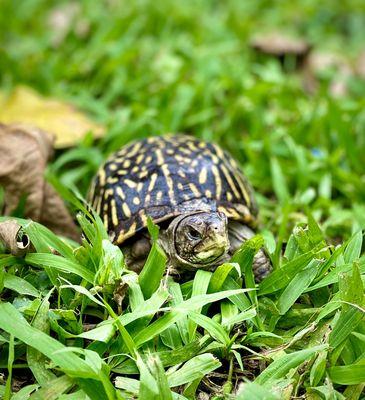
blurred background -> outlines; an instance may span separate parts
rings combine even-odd
[[[310,210],[323,227],[327,235],[335,241],[348,237],[352,230],[365,226],[365,4],[364,0],[322,1],[313,0],[255,1],[146,1],[59,1],[29,0],[20,2],[2,0],[0,4],[0,121],[9,122],[31,116],[50,132],[59,131],[70,139],[58,147],[54,161],[49,165],[48,174],[67,187],[76,188],[85,196],[93,174],[109,154],[132,139],[169,132],[184,132],[221,144],[240,161],[247,176],[255,188],[261,209],[261,227],[267,240],[277,235],[283,241],[295,224],[306,220],[306,211]],[[86,135],[80,140],[76,139],[77,122],[68,120],[64,109],[55,112],[46,120],[46,113],[31,112],[34,102],[48,104],[49,98],[76,107],[87,120]]]

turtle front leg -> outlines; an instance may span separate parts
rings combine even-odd
[[[255,234],[250,228],[243,224],[239,222],[235,221],[229,221],[228,228],[228,233],[229,237],[230,245],[229,255],[232,256],[241,246],[243,242],[249,239],[255,235]],[[270,260],[265,253],[263,249],[260,249],[254,257],[253,264],[253,271],[255,278],[256,282],[260,282],[271,272],[272,268]]]

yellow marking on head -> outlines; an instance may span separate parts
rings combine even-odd
[[[137,187],[137,183],[129,179],[125,179],[123,182],[129,187],[131,188],[135,188]]]
[[[170,172],[167,165],[165,164],[161,166],[161,169],[165,177],[167,186],[168,188],[168,195],[172,204],[175,204],[174,191],[174,184],[172,179],[170,175]]]
[[[131,161],[128,159],[126,159],[122,164],[122,168],[126,169],[130,167],[131,165]]]
[[[220,168],[224,175],[224,176],[228,183],[236,198],[240,198],[240,195],[235,185],[229,172],[226,167],[222,162]]]
[[[138,197],[134,197],[133,200],[133,204],[138,205],[140,204],[140,198]]]
[[[207,170],[204,166],[199,174],[199,183],[203,185],[207,180]]]
[[[212,194],[210,190],[206,190],[205,193],[206,197],[211,198],[212,196]]]
[[[125,217],[130,218],[131,216],[131,211],[128,205],[126,204],[128,203],[123,202],[122,205],[122,210],[125,216]]]
[[[215,182],[216,194],[216,198],[219,199],[221,198],[222,190],[222,183],[219,172],[218,168],[216,165],[212,165],[211,170],[213,174]]]
[[[117,186],[116,189],[116,193],[124,202],[125,198],[125,195],[121,187],[119,186]]]
[[[115,199],[112,199],[111,202],[111,213],[113,226],[116,227],[118,226],[118,221],[117,210],[116,203]]]
[[[139,213],[140,220],[140,224],[144,226],[148,225],[147,224],[147,216],[143,211]]]

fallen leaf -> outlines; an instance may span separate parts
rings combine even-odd
[[[273,32],[267,34],[254,37],[250,43],[251,47],[260,52],[270,55],[280,57],[287,55],[304,56],[308,54],[311,48],[310,44],[306,40],[294,38],[277,32]]]
[[[31,88],[23,86],[18,86],[7,96],[0,92],[0,122],[7,123],[15,123],[28,124],[39,128],[45,131],[55,135],[55,148],[63,148],[73,146],[83,138],[87,132],[92,131],[95,137],[101,137],[104,133],[104,127],[91,121],[82,113],[69,104],[50,98],[43,97]]]
[[[21,256],[25,255],[30,248],[30,241],[28,236],[22,231],[22,227],[14,220],[9,220],[0,223],[0,240],[4,245],[6,249],[14,256]]]
[[[25,198],[26,202],[24,212],[25,217],[41,223],[48,227],[56,233],[79,241],[79,233],[73,220],[62,200],[51,186],[44,180],[44,171],[53,152],[51,136],[39,129],[21,125],[6,125],[0,124],[0,185],[4,190],[4,200],[3,215],[11,215],[21,200]]]

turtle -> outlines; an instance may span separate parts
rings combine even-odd
[[[89,201],[94,210],[100,215],[111,241],[122,249],[128,269],[139,272],[143,266],[150,250],[152,241],[147,230],[148,216],[160,228],[158,241],[168,257],[168,264],[172,273],[181,274],[186,271],[194,271],[198,269],[213,270],[218,266],[229,260],[245,241],[255,235],[258,210],[252,188],[235,159],[231,155],[216,144],[204,141],[189,135],[179,134],[171,135],[154,136],[133,141],[111,155],[97,173],[92,182],[89,192]],[[270,260],[262,248],[254,257],[253,270],[256,281],[262,280],[271,270]]]

